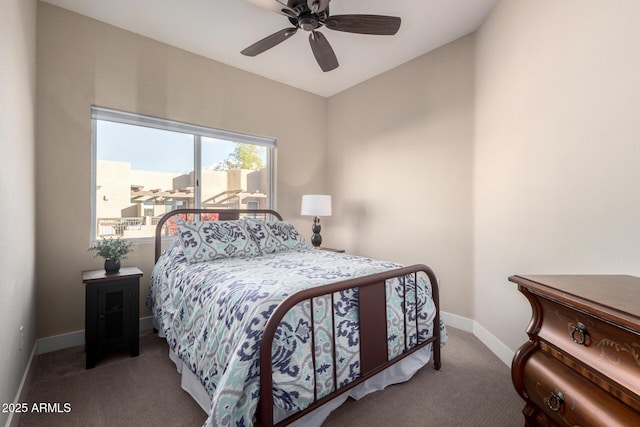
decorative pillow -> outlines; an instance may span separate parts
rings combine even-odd
[[[185,256],[190,263],[195,263],[233,257],[245,257],[256,256],[260,254],[259,248],[247,230],[243,221],[212,221],[186,222],[181,219],[177,219],[178,233],[183,245]]]
[[[279,221],[273,222],[244,218],[247,228],[257,244],[262,254],[266,254],[288,250],[301,249],[307,249],[308,245],[305,239],[295,228],[292,224],[284,221]]]

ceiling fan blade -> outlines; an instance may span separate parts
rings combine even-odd
[[[264,9],[277,13],[282,14],[289,16],[295,17],[296,13],[288,6],[284,4],[277,0],[244,0]]]
[[[325,22],[326,27],[333,30],[353,33],[379,35],[392,35],[396,34],[400,27],[401,22],[401,18],[397,17],[378,15],[369,15],[362,14],[358,15],[340,15],[330,16]]]
[[[314,55],[321,69],[325,72],[331,71],[339,66],[336,56],[326,37],[321,33],[316,31],[312,31],[309,37],[309,41]]]
[[[241,51],[242,54],[248,56],[255,56],[281,43],[290,37],[294,35],[298,30],[294,27],[289,27],[291,28],[286,28],[275,33],[255,43]]]
[[[325,10],[329,4],[330,0],[307,0],[307,3],[308,7],[312,13],[317,13],[321,12]]]

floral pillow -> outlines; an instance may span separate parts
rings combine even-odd
[[[246,218],[244,220],[249,231],[258,245],[261,253],[266,254],[283,251],[297,249],[306,249],[309,247],[305,239],[295,228],[292,224],[282,221],[271,222]]]
[[[188,222],[178,218],[177,223],[179,236],[182,242],[186,258],[191,263],[210,261],[223,258],[256,256],[260,254],[260,250],[245,226],[244,221],[210,221]]]

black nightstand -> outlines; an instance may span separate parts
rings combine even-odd
[[[346,251],[343,249],[339,249],[324,247],[320,247],[320,250],[330,251],[332,252],[343,253]]]
[[[82,280],[86,287],[85,322],[86,369],[93,368],[100,357],[107,351],[128,351],[132,357],[139,355],[139,279],[143,275],[142,271],[135,267],[122,267],[118,273],[107,273],[103,270],[82,271]]]

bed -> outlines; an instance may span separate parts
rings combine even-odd
[[[439,317],[438,282],[433,271],[425,265],[404,266],[347,254],[310,248],[302,235],[273,210],[236,210],[180,209],[164,215],[156,224],[155,265],[151,278],[147,304],[153,315],[154,328],[168,341],[171,357],[182,376],[182,385],[208,413],[207,426],[294,425],[320,425],[330,412],[350,397],[358,398],[394,383],[405,381],[431,360],[435,369],[440,369],[440,348],[446,338],[446,330]],[[165,234],[177,234],[162,252],[162,241]]]

